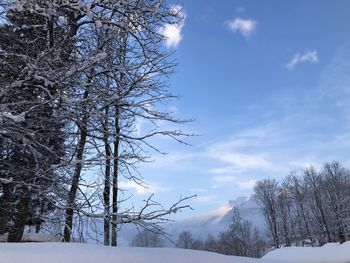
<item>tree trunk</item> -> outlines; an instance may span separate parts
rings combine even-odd
[[[66,213],[66,221],[64,231],[64,242],[70,242],[73,223],[73,216],[75,203],[76,195],[81,174],[83,158],[87,135],[87,125],[89,117],[89,113],[87,111],[87,107],[85,104],[83,107],[83,112],[82,123],[78,126],[80,126],[80,137],[77,150],[77,154],[75,168],[72,182],[70,190],[68,194],[67,206]],[[88,90],[85,90],[83,97],[84,102],[88,98],[89,92]]]
[[[13,224],[10,229],[7,241],[10,242],[20,242],[22,239],[23,234],[28,214],[28,210],[30,201],[30,194],[27,188],[26,187],[22,187],[21,192],[21,196],[16,206],[16,210],[14,214]]]
[[[296,231],[294,221],[293,223],[293,218],[290,205],[288,204],[287,206],[288,216],[291,228],[292,236],[292,242],[296,243],[297,241],[297,239],[295,231]]]
[[[112,196],[112,236],[111,245],[113,246],[117,246],[117,223],[118,201],[118,183],[119,161],[119,148],[120,136],[119,117],[120,113],[118,104],[115,107],[115,130],[114,151],[114,157],[113,162],[114,160],[113,167],[114,167],[113,174]]]
[[[10,184],[3,184],[3,196],[0,201],[0,235],[1,235],[5,234],[8,230],[8,225],[10,213],[11,204],[12,200],[12,188]]]
[[[277,220],[275,215],[274,214],[272,218],[273,224],[274,239],[275,247],[276,249],[280,247],[279,242],[278,232],[277,227]]]
[[[104,245],[109,247],[110,243],[110,183],[111,161],[111,153],[110,146],[108,140],[109,135],[108,134],[108,119],[109,107],[106,107],[105,112],[104,134],[103,140],[104,140],[106,160],[105,161],[105,170],[104,189],[103,193],[104,203]]]
[[[47,25],[47,46],[49,49],[53,48],[54,44],[54,24],[51,18],[48,18]]]
[[[314,245],[314,241],[312,236],[311,233],[308,222],[308,219],[306,217],[305,210],[303,205],[301,201],[299,204],[301,211],[303,220],[305,225],[305,230],[306,228],[307,235],[310,240],[312,244],[313,247]]]
[[[324,231],[327,237],[327,242],[330,243],[332,242],[330,231],[328,226],[322,204],[320,203],[319,202],[318,207],[319,211],[321,215],[321,221],[323,225]]]

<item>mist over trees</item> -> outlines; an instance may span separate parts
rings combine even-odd
[[[131,181],[142,186],[144,182],[138,170],[138,163],[148,161],[152,152],[162,152],[152,142],[153,137],[166,136],[181,142],[183,137],[189,135],[180,130],[163,128],[160,123],[180,124],[186,121],[175,116],[166,105],[174,96],[168,90],[167,76],[173,72],[175,64],[170,58],[171,52],[163,47],[164,36],[160,32],[165,25],[181,23],[183,16],[181,8],[169,4],[165,1],[105,0],[22,0],[18,1],[0,0],[0,227],[0,235],[6,234],[8,242],[17,242],[21,240],[25,228],[32,225],[38,233],[41,229],[54,230],[66,242],[72,241],[74,236],[82,236],[85,221],[104,220],[104,244],[116,246],[119,225],[125,223],[140,224],[144,227],[161,231],[161,227],[157,223],[168,215],[188,206],[181,203],[187,198],[181,198],[169,208],[163,208],[150,196],[139,210],[131,208],[121,209],[121,203],[130,197],[119,186],[121,181]],[[145,123],[141,132],[138,128],[139,122]]]
[[[229,227],[226,231],[219,233],[217,237],[215,237],[210,233],[205,240],[198,239],[193,237],[190,231],[184,231],[180,233],[176,242],[175,246],[179,248],[201,250],[209,251],[229,255],[260,258],[264,255],[268,248],[263,236],[257,227],[253,226],[252,222],[241,217],[238,209],[234,207],[233,216]]]
[[[164,245],[164,240],[162,239],[163,237],[162,235],[153,231],[147,230],[148,229],[144,229],[141,231],[136,235],[134,237],[130,244],[130,246],[135,247],[163,247]]]

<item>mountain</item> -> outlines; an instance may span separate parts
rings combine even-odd
[[[209,233],[216,235],[222,231],[224,231],[229,228],[234,211],[234,208],[238,208],[240,213],[241,217],[252,222],[256,226],[264,233],[265,227],[265,223],[263,214],[260,207],[254,199],[250,196],[246,196],[244,197],[240,197],[234,200],[229,201],[229,207],[225,213],[214,213],[211,215],[210,213],[199,216],[185,220],[175,222],[169,229],[169,233],[176,239],[179,233],[185,230],[189,231],[197,238],[205,239]]]
[[[220,223],[228,227],[233,216],[233,208],[238,208],[240,213],[241,217],[252,222],[254,226],[258,227],[261,231],[264,231],[266,227],[265,222],[264,216],[261,209],[255,200],[250,196],[245,196],[247,197],[240,197],[232,201],[230,201],[230,205],[232,208],[230,211],[221,218]]]

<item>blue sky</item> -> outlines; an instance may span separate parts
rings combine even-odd
[[[178,101],[174,101],[169,105],[179,116],[193,118],[195,122],[184,125],[181,129],[201,135],[188,140],[193,146],[179,145],[168,139],[158,139],[157,144],[170,154],[164,156],[154,155],[155,162],[141,167],[141,172],[151,189],[141,189],[132,184],[123,186],[135,190],[135,197],[141,199],[151,192],[155,192],[156,198],[166,205],[182,196],[198,194],[190,203],[195,210],[182,213],[181,217],[203,214],[223,213],[228,206],[228,201],[240,196],[251,194],[255,181],[267,177],[281,179],[290,171],[312,165],[320,167],[323,162],[337,160],[350,167],[350,60],[350,1],[344,0],[273,1],[245,0],[188,0],[176,3],[182,6],[185,16],[184,23],[163,32],[169,37],[166,48],[176,50],[174,57],[178,63],[177,72],[170,79],[171,91],[183,97]]]

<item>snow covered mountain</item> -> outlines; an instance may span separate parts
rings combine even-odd
[[[224,225],[229,225],[233,216],[233,209],[234,207],[238,208],[240,213],[241,217],[252,222],[254,226],[258,227],[261,231],[264,231],[266,226],[265,227],[265,222],[263,214],[261,209],[255,200],[250,196],[245,196],[247,197],[240,197],[232,201],[230,201],[230,205],[232,208],[229,212],[222,217],[220,223]]]
[[[240,197],[234,200],[229,201],[229,208],[227,212],[223,214],[215,214],[211,216],[205,215],[195,217],[190,219],[174,222],[169,229],[169,233],[176,238],[181,231],[186,230],[191,232],[195,237],[205,239],[209,233],[215,235],[222,231],[228,230],[234,213],[234,208],[238,208],[240,213],[241,217],[250,221],[262,231],[265,231],[265,224],[264,217],[262,213],[261,209],[256,202],[250,195],[245,197]]]

